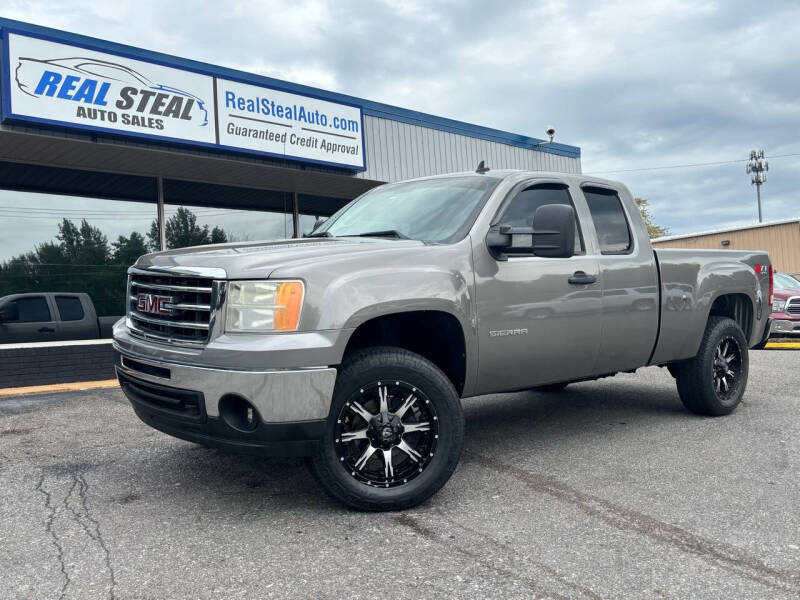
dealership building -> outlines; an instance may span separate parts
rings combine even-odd
[[[481,159],[491,168],[511,168],[580,173],[580,150],[576,147],[448,119],[371,101],[92,38],[0,18],[2,57],[0,147],[1,239],[5,240],[0,262],[32,250],[36,244],[51,241],[57,235],[30,238],[27,224],[35,224],[36,237],[49,216],[87,222],[103,231],[110,243],[131,233],[149,234],[154,218],[160,226],[159,246],[169,245],[164,226],[180,206],[191,210],[201,226],[218,227],[234,240],[300,236],[311,229],[317,217],[329,215],[356,196],[380,183],[450,172],[473,170]]]
[[[0,18],[0,297],[23,292],[88,292],[101,317],[123,313],[126,268],[140,253],[204,243],[299,237],[311,230],[317,218],[330,215],[352,199],[380,183],[451,172],[473,171],[482,159],[490,167],[579,173],[580,148],[409,110],[390,105],[62,31]],[[43,331],[40,342],[57,341],[60,333]],[[544,129],[545,115],[532,116],[532,126]]]
[[[769,252],[772,264],[777,271],[796,275],[800,274],[800,218],[795,218],[686,234],[662,237],[651,241],[655,248],[693,248],[738,250],[759,249]]]

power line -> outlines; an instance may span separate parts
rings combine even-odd
[[[155,220],[156,215],[134,216],[122,214],[118,215],[112,211],[94,214],[82,213],[65,215],[62,211],[28,213],[26,208],[0,207],[0,216],[12,218],[28,219],[61,220],[65,218],[69,220],[84,218],[88,221],[146,221]],[[221,210],[213,214],[200,213],[196,215],[204,220],[212,220],[216,217],[235,214],[240,215],[247,213],[253,213],[259,215],[284,215],[291,214],[280,211]],[[166,212],[167,217],[173,216],[175,213]]]
[[[124,265],[118,264],[99,264],[77,263],[45,263],[22,261],[10,261],[9,264],[18,265],[16,264],[36,267],[41,266],[78,266],[83,267],[100,267],[104,268],[108,267],[123,268],[128,268]]]
[[[57,208],[18,206],[0,206],[0,210],[7,210],[22,211],[34,213],[57,214],[74,214],[78,216],[87,215],[122,215],[124,214],[149,216],[155,214],[155,210],[149,211],[132,211],[108,209],[89,209]],[[213,216],[217,214],[226,214],[230,212],[266,212],[259,209],[239,209],[217,208],[206,208],[208,209],[191,210],[192,214],[204,216]],[[176,214],[177,210],[167,206],[165,210],[166,214]]]
[[[684,164],[675,165],[647,167],[627,169],[612,170],[589,172],[584,174],[602,174],[661,170],[686,168],[706,166],[713,166],[740,163],[746,163],[750,159],[738,159],[732,160]],[[800,153],[785,154],[770,156],[768,158],[773,159],[800,156]]]

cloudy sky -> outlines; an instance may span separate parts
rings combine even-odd
[[[755,195],[744,167],[751,148],[764,148],[770,158],[769,180],[763,189],[765,219],[800,217],[800,4],[796,2],[680,1],[596,2],[479,1],[442,2],[406,0],[351,2],[181,1],[4,0],[0,13],[4,16],[332,90],[514,132],[540,136],[546,124],[556,125],[558,141],[582,147],[583,171],[623,180],[636,195],[649,198],[656,221],[676,234],[754,221],[757,217]],[[655,167],[720,162],[726,164],[646,170]]]

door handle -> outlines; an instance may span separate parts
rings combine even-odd
[[[40,333],[54,333],[55,331],[55,329],[48,327],[43,327],[37,330]]]
[[[597,277],[593,275],[588,274],[583,271],[576,271],[573,275],[568,278],[568,283],[578,285],[591,284],[597,282]]]

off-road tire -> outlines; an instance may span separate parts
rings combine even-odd
[[[730,414],[741,401],[747,384],[749,365],[747,341],[739,325],[730,318],[718,316],[710,316],[697,355],[693,358],[682,362],[676,365],[675,372],[678,391],[682,402],[688,410],[697,414],[712,416],[720,416]],[[738,362],[735,366],[735,375],[729,385],[729,391],[718,392],[715,373],[718,368],[715,361],[718,350],[727,341],[731,346],[729,352],[737,356]]]
[[[436,493],[448,480],[457,466],[464,445],[464,419],[459,396],[450,381],[438,367],[418,354],[396,347],[375,347],[355,352],[342,366],[337,376],[330,412],[327,420],[324,437],[317,451],[309,460],[310,469],[318,484],[333,498],[355,509],[366,511],[402,510],[418,505]],[[351,402],[363,386],[376,382],[404,382],[421,391],[432,407],[437,418],[435,450],[423,470],[407,482],[384,488],[358,480],[343,463],[337,448],[337,424],[346,402]]]

